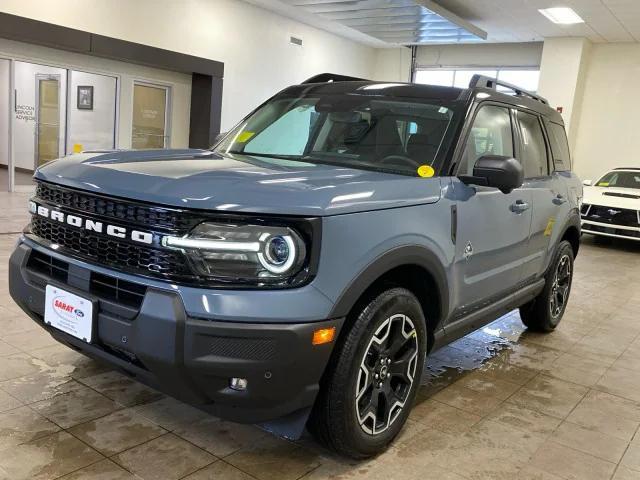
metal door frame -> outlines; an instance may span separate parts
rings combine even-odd
[[[60,120],[61,96],[61,74],[35,74],[35,81],[36,85],[35,92],[35,118],[34,145],[34,172],[39,166],[38,162],[39,156],[39,127],[40,123],[39,119],[40,115],[40,80],[56,80],[58,83],[58,126],[57,145],[58,157],[64,156],[66,153],[66,145],[62,152],[60,150],[60,129],[62,126]],[[66,107],[65,109],[65,124],[66,122]],[[68,77],[68,69],[66,74]],[[66,135],[66,127],[65,129],[65,137]]]
[[[1,56],[0,60],[7,60],[9,63],[9,75],[8,90],[5,92],[8,96],[9,101],[8,104],[8,126],[7,159],[7,173],[8,171],[7,179],[8,181],[6,187],[8,192],[12,192],[14,188],[14,176],[13,153],[13,114],[15,111],[15,101],[13,93],[14,91],[14,62],[12,58]]]

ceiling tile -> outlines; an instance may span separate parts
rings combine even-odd
[[[429,43],[436,42],[458,43],[478,41],[477,37],[465,31],[443,17],[430,13],[429,8],[441,7],[453,13],[454,17],[485,31],[489,42],[517,42],[540,41],[547,37],[583,36],[594,42],[625,42],[640,41],[640,0],[563,0],[561,4],[571,7],[585,20],[584,24],[566,26],[554,24],[539,13],[538,9],[558,6],[558,0],[246,0],[269,9],[271,4],[285,4],[287,9],[302,12],[312,19],[339,26],[371,40],[391,44]]]

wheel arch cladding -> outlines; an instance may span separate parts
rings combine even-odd
[[[391,286],[398,286],[406,288],[416,295],[422,307],[427,323],[427,331],[431,337],[448,313],[449,297],[448,282],[444,267],[437,256],[429,250],[421,246],[414,245],[399,247],[391,250],[378,257],[363,270],[357,276],[342,292],[331,313],[331,318],[342,317],[348,317],[354,309],[369,301],[375,296]]]
[[[576,226],[575,222],[570,222],[566,227],[561,237],[561,241],[566,240],[571,244],[574,255],[575,258],[578,254],[580,243],[580,231],[579,222]]]

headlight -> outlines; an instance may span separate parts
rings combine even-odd
[[[163,246],[183,250],[196,273],[203,276],[234,283],[277,284],[288,281],[301,272],[307,261],[307,248],[300,234],[290,227],[243,224],[234,224],[205,222],[198,225],[187,235],[183,237],[166,236],[162,240]]]

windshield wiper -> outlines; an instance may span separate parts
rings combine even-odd
[[[340,160],[331,160],[333,154],[326,152],[314,152],[314,154],[302,156],[298,155],[272,154],[262,153],[252,153],[236,151],[229,151],[225,153],[231,154],[258,157],[270,158],[288,160],[309,163],[321,164],[354,169],[374,171],[382,173],[387,173],[406,176],[415,176],[405,170],[388,167],[381,167],[366,163],[355,162],[351,159],[341,158]],[[319,158],[318,153],[321,153],[323,158]]]
[[[260,157],[280,159],[288,160],[301,161],[305,161],[306,157],[299,155],[274,154],[264,153],[242,152],[238,151],[229,151],[225,153],[240,155]]]

